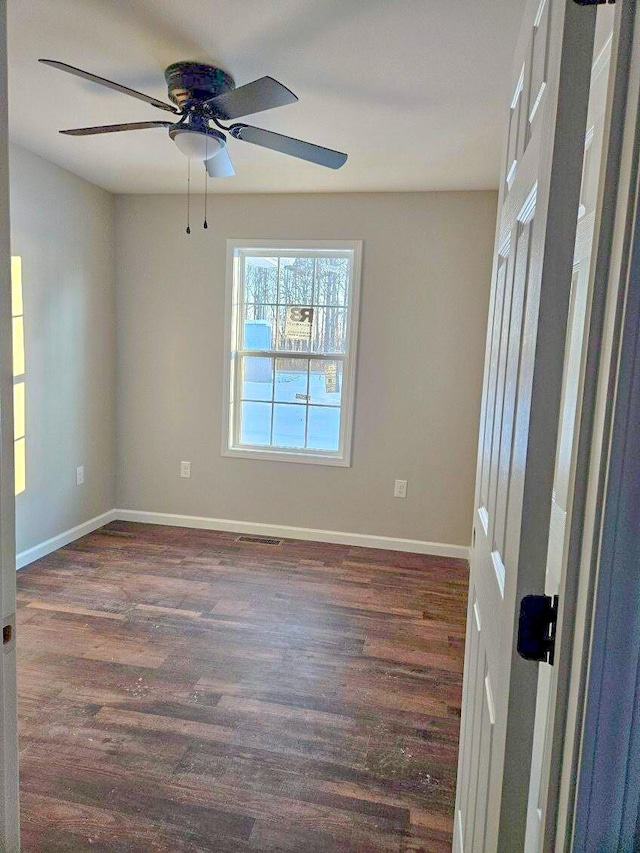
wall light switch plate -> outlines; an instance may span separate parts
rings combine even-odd
[[[84,485],[84,466],[78,466],[76,473],[76,482],[77,486]]]
[[[394,497],[399,498],[406,498],[407,494],[408,480],[395,480]]]
[[[183,478],[191,478],[191,461],[182,461],[180,464],[180,476]]]

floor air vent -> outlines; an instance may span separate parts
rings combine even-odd
[[[237,537],[236,541],[240,542],[244,542],[256,544],[271,545],[277,546],[282,544],[282,539],[266,537],[262,537],[249,535],[243,535],[238,537]]]

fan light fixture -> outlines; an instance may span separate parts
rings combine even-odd
[[[223,135],[213,131],[206,133],[185,128],[178,129],[171,134],[173,139],[180,151],[188,157],[202,161],[205,161],[217,155],[225,147],[225,141]]]
[[[57,60],[39,59],[40,62],[80,78],[138,99],[173,115],[173,121],[147,121],[67,129],[59,132],[71,136],[81,136],[156,128],[168,129],[169,135],[188,158],[209,161],[226,146],[226,136],[212,128],[212,123],[236,140],[247,142],[332,169],[339,169],[347,160],[347,155],[341,152],[250,125],[235,122],[229,126],[219,123],[297,102],[297,96],[281,83],[267,75],[237,88],[232,77],[220,67],[190,61],[175,62],[164,71],[170,103]],[[209,177],[225,177],[233,174],[233,166],[224,156],[216,168],[206,171]]]
[[[227,136],[219,131],[225,131],[232,139],[247,142],[332,169],[342,168],[348,157],[344,153],[243,123],[235,122],[229,126],[221,124],[221,120],[228,121],[297,102],[297,96],[281,83],[269,76],[265,76],[237,88],[232,77],[220,67],[189,61],[174,63],[164,70],[170,103],[57,60],[39,59],[42,63],[98,85],[117,91],[172,114],[172,121],[143,121],[61,130],[63,134],[76,137],[156,128],[166,130],[179,149],[187,158],[187,234],[191,233],[189,221],[191,188],[191,159],[197,159],[205,164],[205,215],[203,226],[207,230],[207,182],[209,178],[228,177],[236,174],[227,151]],[[590,0],[597,3],[605,0]]]
[[[209,177],[215,178],[230,177],[235,175],[235,171],[227,150],[226,146],[219,151],[215,157],[210,157],[205,163],[205,167]]]

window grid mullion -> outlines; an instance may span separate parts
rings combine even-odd
[[[247,302],[246,305],[256,307],[269,307],[273,308],[282,307],[286,307],[294,303],[278,302]],[[343,310],[347,309],[349,305],[345,305],[330,303],[323,303],[312,306],[314,307],[323,308],[329,308]]]
[[[335,410],[340,410],[342,405],[335,405],[324,403],[311,403],[310,406],[316,408],[325,408]],[[303,407],[303,403],[287,400],[280,400],[275,403],[280,406],[294,406]],[[269,400],[263,400],[247,398],[242,398],[239,402],[247,402],[269,404]]]
[[[238,350],[237,355],[243,358],[252,357],[291,359],[325,361],[346,361],[350,358],[348,353],[311,353],[294,351],[278,350]]]
[[[277,366],[277,361],[274,357],[271,362],[272,366],[271,400],[270,413],[270,445],[273,445],[274,415],[275,411],[275,381]]]
[[[271,395],[270,418],[270,435],[269,444],[273,445],[274,422],[275,414],[275,387],[277,364],[277,359],[274,355],[272,358],[272,384]],[[280,300],[281,272],[281,255],[278,253],[277,266],[276,291],[276,306]],[[280,313],[277,306],[275,312],[275,339],[274,343],[278,344],[279,338]]]
[[[309,409],[310,387],[310,368],[311,360],[307,358],[307,383],[306,390],[305,413],[305,421],[304,444],[305,449],[309,448],[308,447],[308,431]]]

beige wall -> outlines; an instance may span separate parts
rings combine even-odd
[[[307,195],[214,195],[209,200],[209,231],[201,229],[202,196],[192,199],[192,235],[185,235],[186,198],[179,196],[119,196],[116,201],[117,371],[118,399],[118,508],[133,509],[315,528],[468,545],[470,538],[481,381],[497,196],[491,192],[454,193]],[[363,239],[364,245],[360,337],[352,468],[341,468],[221,457],[223,354],[225,299],[225,245],[228,238]],[[409,480],[407,500],[392,498],[395,477]],[[179,461],[192,461],[192,479],[179,478]]]
[[[27,431],[27,488],[16,501],[17,551],[23,551],[114,507],[115,492],[115,377],[113,213],[114,199],[109,193],[18,147],[10,147],[11,219],[12,253],[22,255],[26,345]],[[85,467],[85,486],[76,487],[76,466]]]

